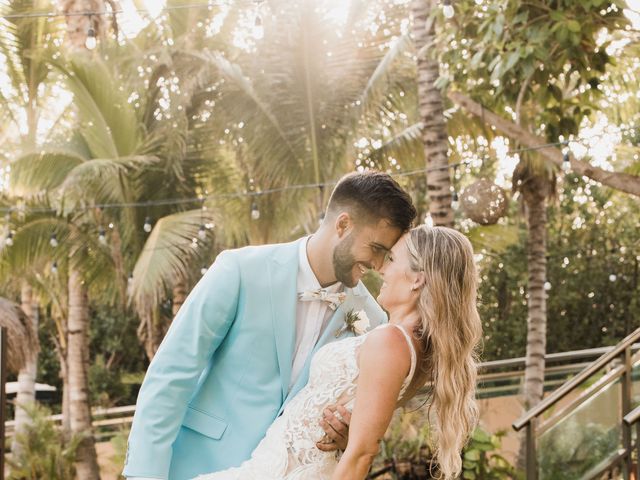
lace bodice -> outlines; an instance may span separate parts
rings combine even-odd
[[[251,458],[238,467],[224,471],[197,477],[198,480],[265,479],[281,480],[328,479],[337,464],[337,454],[320,451],[315,445],[325,434],[319,423],[325,408],[330,405],[338,403],[344,405],[348,411],[352,411],[355,396],[357,379],[359,374],[358,355],[359,349],[370,332],[360,336],[350,337],[324,345],[315,353],[310,365],[309,382],[286,406],[281,416],[276,419],[254,451]],[[392,325],[401,330],[409,344],[411,355],[411,364],[410,371],[402,386],[398,400],[401,400],[413,376],[416,366],[416,353],[408,333],[400,326]],[[384,328],[393,324],[384,324],[377,328]]]

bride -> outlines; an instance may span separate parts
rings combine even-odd
[[[328,344],[318,350],[312,359],[308,384],[292,399],[270,427],[250,458],[238,467],[199,476],[196,480],[345,480],[360,480],[366,477],[395,409],[404,404],[427,382],[431,382],[431,406],[436,413],[432,430],[436,435],[436,460],[445,480],[455,478],[461,471],[461,451],[478,420],[475,399],[476,373],[475,349],[481,337],[481,324],[476,307],[477,274],[471,245],[464,235],[446,227],[429,227],[422,225],[411,230],[396,243],[380,271],[384,281],[377,300],[389,314],[389,322],[361,335]],[[315,445],[325,434],[317,420],[328,405],[341,404],[351,413],[347,447],[342,455],[319,450]]]

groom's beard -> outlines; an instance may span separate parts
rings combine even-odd
[[[354,241],[353,234],[349,234],[346,238],[335,247],[333,254],[333,265],[336,279],[348,288],[352,288],[357,285],[358,281],[353,278],[353,268],[356,263],[356,261],[351,251]]]

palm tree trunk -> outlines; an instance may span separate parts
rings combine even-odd
[[[412,0],[411,9],[413,19],[412,34],[417,55],[419,115],[422,126],[422,137],[426,166],[431,170],[427,172],[427,186],[429,201],[429,211],[435,225],[453,227],[454,221],[452,206],[451,183],[448,164],[448,143],[442,93],[436,88],[435,83],[439,76],[439,64],[437,60],[429,55],[430,50],[429,45],[433,45],[435,38],[435,22],[428,22],[429,15],[432,9],[437,7],[437,2],[433,0]]]
[[[546,294],[544,287],[546,280],[546,230],[547,224],[546,197],[538,192],[530,192],[524,191],[523,195],[528,226],[527,256],[528,260],[528,296],[527,341],[525,363],[524,394],[525,411],[535,406],[542,400],[543,396],[546,344],[546,327],[547,323]],[[523,434],[521,443],[518,463],[522,468],[525,464],[526,446]]]
[[[37,363],[38,357],[36,348],[34,348],[33,354],[27,361],[25,366],[18,374],[18,388],[16,400],[15,421],[15,433],[21,433],[25,431],[30,422],[30,418],[26,410],[21,407],[26,407],[35,402],[35,392],[37,369]],[[33,330],[37,335],[38,329],[38,316],[37,305],[34,304],[33,291],[30,285],[24,280],[21,287],[21,307],[27,318],[33,324]],[[14,435],[11,450],[15,456],[19,453],[20,446],[16,441],[17,435]]]
[[[70,267],[69,275],[68,364],[69,400],[71,432],[85,436],[78,449],[76,463],[77,477],[82,480],[99,480],[100,477],[92,429],[89,397],[88,374],[89,365],[88,356],[88,342],[89,320],[87,290],[80,272]]]

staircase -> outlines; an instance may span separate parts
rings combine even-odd
[[[526,480],[574,479],[579,480],[608,479],[640,480],[640,441],[640,352],[632,347],[640,338],[640,327],[614,347],[594,361],[548,396],[535,407],[526,413],[512,425],[516,431],[525,430],[526,452]]]

